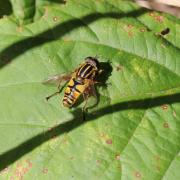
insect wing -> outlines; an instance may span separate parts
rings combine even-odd
[[[65,82],[70,80],[71,78],[72,73],[67,74],[63,73],[64,74],[58,74],[51,76],[42,82],[42,83],[46,85],[47,84],[54,84],[58,85],[62,82],[64,81]]]
[[[95,84],[89,84],[87,88],[85,89],[84,93],[86,97],[88,97],[92,96],[96,97],[96,91],[94,85]]]

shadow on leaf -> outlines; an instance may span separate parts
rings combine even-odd
[[[37,147],[49,140],[53,137],[63,135],[61,134],[67,133],[80,126],[88,122],[93,121],[100,117],[113,113],[124,110],[135,109],[133,110],[140,109],[146,109],[155,107],[166,104],[171,104],[175,103],[180,102],[180,93],[178,93],[178,94],[152,98],[149,98],[141,100],[135,100],[123,102],[118,103],[111,106],[105,107],[93,112],[94,113],[88,114],[87,119],[86,121],[82,121],[82,116],[81,109],[76,109],[73,113],[74,118],[73,118],[67,122],[60,124],[53,128],[53,131],[48,131],[41,133],[30,139],[8,151],[0,155],[0,170],[2,170],[20,158],[24,155],[30,152]]]
[[[3,1],[5,0],[0,0],[0,17],[1,19],[4,15],[8,15],[12,14],[12,8],[11,4],[9,0]]]
[[[53,41],[62,37],[66,34],[72,31],[77,28],[81,27],[86,26],[99,19],[107,18],[111,18],[118,19],[126,17],[137,17],[141,15],[147,11],[143,9],[139,9],[127,13],[123,13],[109,12],[101,14],[102,13],[93,13],[85,16],[79,19],[73,19],[59,24],[53,28],[45,31],[32,37],[29,37],[25,39],[19,41],[9,46],[0,52],[0,68],[4,67],[7,64],[20,55],[31,49],[49,42]],[[56,34],[56,36],[53,35]]]

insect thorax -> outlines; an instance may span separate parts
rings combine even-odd
[[[94,79],[94,78],[96,75],[98,71],[98,68],[97,67],[92,65],[93,64],[87,63],[85,63],[81,65],[77,72],[77,76],[85,79]]]

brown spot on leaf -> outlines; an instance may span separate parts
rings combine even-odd
[[[159,155],[158,157],[157,155],[155,158],[156,161],[159,161],[160,159]]]
[[[161,47],[163,48],[167,48],[166,47],[165,45],[161,43]]]
[[[155,156],[155,168],[159,173],[160,171],[160,160],[161,160],[159,156]]]
[[[107,139],[106,142],[108,144],[112,144],[112,139]]]
[[[133,32],[128,32],[128,36],[131,37],[133,36]]]
[[[155,15],[155,13],[153,12],[149,12],[149,16],[154,17]]]
[[[96,160],[96,164],[99,165],[101,164],[101,160]]]
[[[23,178],[22,172],[18,170],[17,171],[16,169],[15,174],[18,178]]]
[[[177,117],[177,115],[175,111],[173,109],[173,116],[176,117]]]
[[[28,168],[27,167],[22,169],[23,174],[26,174],[28,172]]]
[[[105,137],[107,135],[103,132],[102,132],[98,135],[101,137]]]
[[[53,19],[54,22],[57,22],[58,21],[58,17],[56,16],[54,16]]]
[[[166,121],[163,125],[164,128],[169,128],[169,125]]]
[[[45,175],[46,174],[48,173],[48,169],[47,168],[43,168],[42,171]]]
[[[50,127],[49,129],[48,127],[48,131],[49,133],[53,131],[53,127]]]
[[[55,136],[54,134],[51,139],[54,140],[58,139],[57,138],[56,134]]]
[[[141,177],[141,173],[137,171],[135,173],[135,177],[140,179]]]
[[[14,175],[18,178],[21,179],[23,179],[23,177],[32,167],[33,166],[30,160],[28,159],[23,162],[22,163],[20,162],[17,163]],[[24,163],[25,161],[25,165]]]
[[[53,126],[48,128],[48,132],[51,133],[53,133],[55,128],[57,127],[57,124],[56,124]]]
[[[127,26],[129,30],[133,28],[133,25],[129,24]]]
[[[16,179],[12,176],[11,175],[10,180],[14,180]]]
[[[116,67],[116,71],[121,71],[123,68],[123,66],[119,65],[117,66]]]
[[[120,160],[120,155],[118,153],[115,157],[116,160]]]
[[[70,160],[74,160],[74,157],[72,156],[71,155]]]
[[[156,169],[159,173],[161,169],[160,170],[160,165],[156,165]]]
[[[132,37],[133,36],[133,32],[132,31],[133,25],[129,24],[127,26],[126,24],[123,28],[128,34],[129,37]]]
[[[0,175],[7,173],[9,171],[9,167],[8,167],[4,168],[4,169],[0,171]]]
[[[24,27],[20,26],[16,28],[16,31],[20,33],[23,32],[23,28]]]
[[[29,168],[32,168],[32,162],[28,159],[27,158],[26,163],[27,163]]]
[[[155,16],[155,20],[158,22],[162,23],[164,21],[164,17],[162,16]]]
[[[20,167],[22,166],[22,163],[21,162],[17,162],[17,165],[15,166]]]
[[[140,31],[141,32],[145,32],[147,30],[145,28],[141,28]]]
[[[168,109],[168,105],[166,104],[164,104],[160,107],[165,111]]]

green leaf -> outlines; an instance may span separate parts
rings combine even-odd
[[[17,19],[19,25],[25,24],[29,23],[33,21],[33,19],[35,12],[35,8],[36,4],[34,3],[37,1],[33,0],[27,0],[29,1],[23,0],[11,0],[11,2],[13,9],[13,13],[14,15]]]
[[[180,157],[179,159],[180,143],[180,78],[179,21],[175,18],[162,13],[146,11],[130,1],[112,0],[100,0],[96,1],[86,0],[70,0],[63,4],[51,3],[45,7],[43,16],[32,23],[27,25],[20,25],[11,17],[6,17],[0,20],[0,102],[0,170],[0,179],[54,179],[60,180],[75,179],[79,180],[106,179],[143,179],[147,180],[172,179],[179,179]],[[51,99],[47,102],[44,98],[56,91],[57,87],[43,85],[42,81],[52,75],[65,72],[70,72],[77,68],[86,56],[99,56],[99,61],[107,65],[102,78],[108,77],[106,86],[97,86],[99,103],[86,114],[86,121],[82,121],[81,109],[83,102],[71,109],[63,107],[62,103],[63,93]],[[165,35],[161,35],[162,30],[168,27],[171,31]]]
[[[34,18],[34,20],[37,20],[41,18],[45,12],[48,5],[49,6],[56,4],[57,7],[59,4],[65,4],[65,1],[63,0],[39,0],[37,1],[36,2],[36,10]]]

